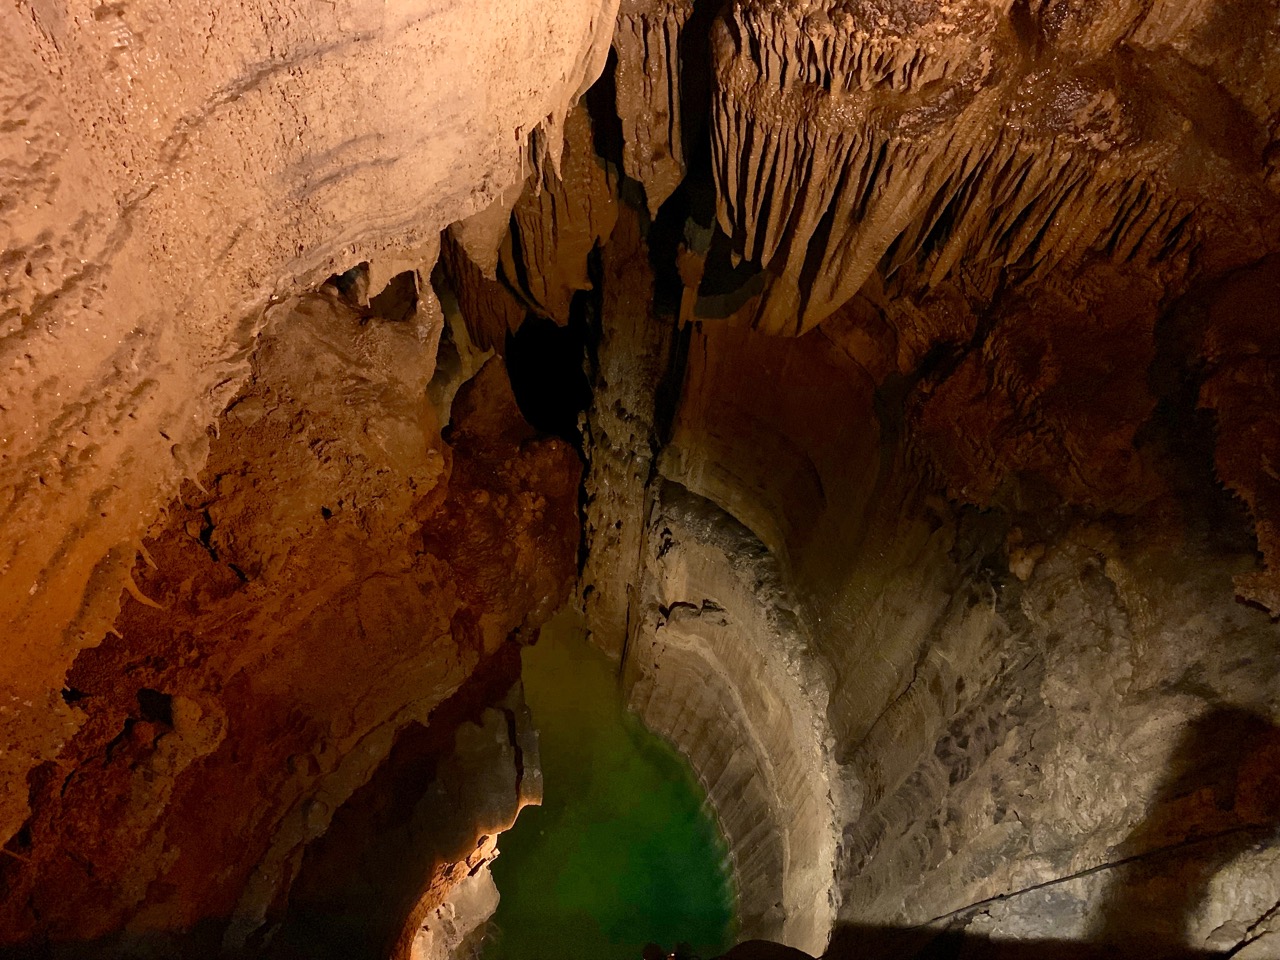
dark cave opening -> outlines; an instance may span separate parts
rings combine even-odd
[[[544,433],[559,437],[579,448],[582,442],[578,429],[578,417],[590,405],[592,393],[586,372],[587,352],[586,313],[590,292],[578,292],[573,299],[570,322],[564,327],[545,317],[530,313],[517,331],[507,334],[503,355],[513,392],[521,412],[533,427]]]
[[[394,322],[403,322],[411,319],[417,309],[418,301],[417,278],[414,271],[404,271],[391,279],[383,291],[370,298],[369,305],[372,314],[382,319]]]

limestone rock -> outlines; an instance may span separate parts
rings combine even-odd
[[[649,506],[647,493],[654,469],[654,456],[659,445],[657,397],[667,369],[673,331],[672,318],[656,315],[649,293],[653,283],[647,250],[641,240],[636,215],[626,210],[603,257],[604,290],[594,372],[593,401],[584,426],[584,440],[590,455],[584,482],[585,502],[584,532],[586,558],[581,575],[584,614],[594,644],[620,658],[627,643],[628,610],[636,598],[634,572],[642,554]]]
[[[137,544],[157,513],[202,466],[205,429],[239,391],[268,299],[294,293],[383,252],[415,248],[488,203],[485,185],[517,182],[530,133],[546,123],[551,142],[560,140],[555,123],[602,70],[617,9],[614,0],[535,1],[482,8],[406,2],[162,3],[144,0],[124,6],[79,1],[7,5],[0,16],[7,51],[0,79],[5,136],[0,288],[4,378],[0,388],[0,497],[7,506],[0,556],[0,618],[11,627],[0,671],[19,708],[0,721],[0,833],[8,839],[26,817],[25,777],[34,764],[54,759],[81,721],[57,696],[76,652],[98,642],[112,623]]]
[[[643,184],[649,213],[652,217],[683,180],[686,170],[683,141],[681,72],[685,68],[680,48],[681,30],[694,11],[694,0],[627,0],[620,5],[613,44],[618,60],[614,79],[617,112],[622,124],[624,170],[628,176]]]
[[[626,679],[631,706],[650,728],[683,746],[717,813],[726,837],[738,885],[743,937],[769,939],[817,953],[825,946],[838,893],[833,890],[834,858],[838,842],[832,764],[825,735],[826,677],[797,622],[772,557],[749,532],[711,504],[667,482],[655,500],[627,650]]]
[[[517,294],[527,308],[564,326],[568,321],[572,294],[592,287],[587,268],[587,257],[597,243],[608,239],[617,217],[613,174],[594,154],[592,124],[584,105],[579,105],[567,118],[564,134],[564,150],[558,166],[545,165],[532,177],[511,213],[511,226],[499,254],[499,273],[507,287]]]
[[[24,2],[0,10],[9,55],[0,64],[0,505],[0,611],[9,631],[0,661],[0,944],[21,949],[410,957],[473,949],[497,835],[542,789],[515,683],[519,648],[577,584],[587,616],[640,717],[687,753],[729,840],[744,932],[827,956],[904,958],[937,948],[973,955],[1274,955],[1278,939],[1280,378],[1280,4],[1273,0],[534,0],[488,5],[309,0],[103,4]],[[571,404],[554,440],[525,423],[531,366],[576,376],[585,356],[594,394]],[[522,323],[573,349],[516,352]],[[580,104],[613,47],[614,67]]]
[[[79,720],[57,760],[37,766],[29,787],[34,812],[0,869],[5,890],[0,942],[92,940],[122,931],[225,929],[233,950],[269,922],[296,875],[303,852],[387,756],[397,731],[413,721],[422,724],[480,668],[556,610],[575,573],[577,458],[567,444],[535,438],[517,410],[500,365],[491,364],[458,393],[450,444],[441,441],[435,412],[425,399],[441,323],[363,317],[331,296],[314,295],[275,310],[252,361],[253,380],[226,412],[209,444],[208,464],[152,530],[111,636],[75,659],[63,698]]]
[[[768,332],[804,332],[851,298],[875,271],[921,293],[956,273],[986,298],[1003,282],[1031,283],[1100,255],[1138,263],[1176,285],[1186,273],[1190,256],[1224,266],[1246,262],[1275,237],[1277,201],[1256,164],[1276,118],[1274,105],[1228,80],[1230,55],[1210,36],[1215,5],[1187,5],[1181,16],[1160,16],[1145,4],[1118,4],[1104,12],[1063,4],[996,4],[942,0],[890,5],[873,2],[793,4],[736,0],[716,25],[713,151],[720,224],[740,255],[764,267],[770,279],[754,321]],[[1254,67],[1275,71],[1273,47],[1248,52]],[[1234,15],[1274,24],[1274,3]],[[1224,81],[1215,91],[1206,87],[1201,68]]]

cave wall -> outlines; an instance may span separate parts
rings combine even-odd
[[[9,632],[0,670],[8,699],[0,723],[0,834],[8,840],[28,816],[26,774],[58,756],[84,720],[58,696],[78,651],[97,644],[111,626],[142,534],[208,456],[207,428],[243,385],[266,306],[368,259],[379,265],[426,260],[443,227],[483,209],[535,167],[558,160],[563,117],[603,67],[617,3],[595,1],[465,4],[288,1],[221,4],[42,2],[8,4],[0,16],[7,54],[0,74],[5,122],[1,301],[5,377],[0,398],[4,524],[0,603]]]
[[[385,956],[406,960],[446,959],[489,919],[500,897],[488,868],[498,853],[499,834],[511,826],[523,805],[541,803],[542,785],[537,736],[518,679],[504,698],[494,701],[492,692],[519,675],[519,649],[510,648],[474,673],[427,725],[412,723],[400,729],[387,760],[339,811],[324,836],[308,848],[291,891],[289,909],[263,952],[273,958]]]
[[[801,629],[773,557],[752,533],[716,506],[673,483],[663,483],[654,502],[637,596],[624,673],[629,705],[650,728],[682,747],[705,789],[727,840],[737,887],[741,938],[774,940],[819,954],[826,944],[837,903],[831,883],[838,837],[834,797],[839,793],[829,752],[831,742],[825,716],[827,680]]]
[[[1273,880],[1276,852],[1276,628],[1261,615],[1232,602],[1229,573],[1250,562],[1247,554],[1207,542],[1203,531],[1179,537],[1145,526],[1123,532],[1084,523],[1050,539],[1035,566],[1011,575],[978,544],[966,561],[988,572],[970,574],[935,629],[934,641],[847,761],[866,788],[859,817],[846,833],[842,869],[845,917],[849,922],[909,926],[944,918],[946,924],[990,937],[1102,941],[1157,957],[1184,949],[1229,950],[1247,939],[1246,930],[1280,899]]]
[[[642,718],[685,750],[713,802],[732,848],[745,930],[809,950],[866,950],[872,928],[916,926],[925,936],[1140,941],[1144,949],[1273,950],[1277,701],[1277,252],[1280,248],[1280,3],[1021,0],[587,2],[564,4],[249,4],[216,10],[27,2],[0,13],[16,54],[2,65],[9,131],[4,256],[3,603],[11,634],[0,668],[6,938],[80,940],[212,927],[218,946],[255,948],[294,903],[324,906],[371,809],[395,837],[414,836],[414,811],[379,807],[400,744],[413,779],[463,737],[511,684],[488,672],[557,605],[581,559],[581,599],[597,643],[621,658],[625,691]],[[576,454],[528,428],[496,360],[528,319],[588,331],[581,518]],[[441,918],[458,866],[443,847],[408,870],[399,951]],[[509,822],[509,734],[492,766],[503,801],[462,831]],[[376,295],[408,272],[418,301],[406,316],[383,316]],[[367,260],[342,283],[297,295]]]
[[[826,3],[808,7],[743,0],[731,4],[712,30],[716,73],[712,142],[718,194],[718,222],[742,255],[769,268],[770,281],[755,314],[761,328],[776,331],[809,329],[855,295],[878,268],[908,290],[928,292],[959,271],[973,290],[989,295],[1000,285],[1000,269],[1015,266],[1023,284],[1073,269],[1091,253],[1118,259],[1177,287],[1191,253],[1217,270],[1250,261],[1275,230],[1258,219],[1273,216],[1275,100],[1269,84],[1245,80],[1273,73],[1277,49],[1262,36],[1276,25],[1273,3],[1176,4],[1041,2]]]
[[[837,372],[849,359],[818,331],[790,342],[706,324],[693,335],[680,411],[660,463],[663,479],[652,516],[626,664],[633,704],[650,725],[684,746],[707,786],[733,847],[746,932],[821,953],[834,910],[834,956],[913,956],[900,942],[877,955],[870,934],[919,926],[937,936],[1086,942],[1158,956],[1193,948],[1224,952],[1255,940],[1246,956],[1271,956],[1279,828],[1280,629],[1265,611],[1238,601],[1235,583],[1259,567],[1247,510],[1212,478],[1211,450],[1202,447],[1181,468],[1184,485],[1130,518],[1018,508],[1019,497],[985,508],[956,504],[931,483],[927,455],[909,446],[901,395],[866,389],[867,373],[849,385]],[[787,898],[788,838],[799,836],[836,853],[827,862],[805,845],[806,899]],[[779,768],[804,775],[778,790]],[[804,362],[808,377],[777,375]],[[1034,487],[1020,499],[1042,503]]]
[[[684,82],[698,79],[697,4],[627,5],[619,16],[614,79],[623,171],[644,190],[657,277],[679,275],[679,308],[655,309],[654,322],[672,326],[680,396],[648,468],[644,549],[629,585],[625,678],[639,714],[685,749],[722,818],[740,882],[745,929],[818,953],[834,916],[834,955],[874,955],[876,932],[915,926],[937,942],[1055,940],[1161,954],[1190,948],[1268,957],[1275,948],[1275,723],[1280,718],[1270,514],[1276,300],[1277,158],[1276,4],[869,3],[802,4],[726,3],[704,25],[711,76],[708,166],[671,118]],[[594,529],[630,529],[638,496],[602,508]],[[594,573],[600,535],[588,536],[587,596],[611,575]],[[792,878],[792,841],[811,872]],[[714,198],[714,232],[699,201]]]
[[[363,786],[380,774],[402,729],[423,726],[448,742],[467,715],[451,705],[461,696],[477,710],[501,698],[518,674],[516,651],[561,604],[576,573],[578,456],[564,441],[540,438],[521,417],[501,362],[492,360],[458,389],[447,410],[428,402],[443,318],[423,271],[400,275],[417,295],[384,316],[376,294],[361,308],[331,286],[271,309],[251,361],[251,379],[210,431],[208,461],[149,531],[110,636],[74,659],[63,698],[79,723],[56,760],[38,765],[30,781],[31,816],[7,847],[0,940],[6,945],[53,943],[73,951],[113,943],[129,946],[199,931],[181,951],[256,952],[297,902],[290,894],[306,853]],[[379,919],[364,948],[390,949],[410,913],[434,910],[460,875],[442,855],[512,822],[520,797],[497,790],[486,806],[483,779],[447,787],[478,802],[458,807],[440,850],[425,843],[378,892],[404,912]]]
[[[182,951],[258,950],[285,914],[304,851],[382,767],[400,730],[419,724],[448,740],[461,719],[444,708],[563,601],[575,568],[577,459],[570,447],[529,434],[499,364],[476,376],[487,345],[474,346],[449,294],[443,318],[430,282],[443,228],[456,221],[495,258],[509,209],[527,177],[560,165],[565,117],[604,65],[616,3],[249,3],[203,7],[147,3],[19,3],[0,12],[4,120],[0,303],[3,331],[0,606],[9,631],[0,664],[0,833],[4,834],[0,943],[112,949],[198,934]],[[421,914],[436,910],[454,879],[448,864],[419,863],[398,881]],[[510,822],[517,800],[500,817],[462,808],[455,829],[482,832]],[[494,703],[512,681],[492,678],[474,698]],[[356,289],[320,285],[343,272]]]

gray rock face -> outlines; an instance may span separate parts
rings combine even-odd
[[[937,921],[1002,938],[1088,939],[1165,948],[1229,949],[1280,897],[1271,863],[1280,813],[1276,798],[1276,630],[1261,615],[1231,602],[1222,558],[1191,542],[1178,548],[1127,542],[1102,529],[1075,527],[1053,543],[1026,582],[967,583],[961,601],[985,612],[984,630],[967,631],[946,619],[904,694],[891,702],[850,764],[876,798],[846,830],[841,869],[845,921],[912,926]],[[891,780],[884,772],[893,747],[908,746]]]
[[[814,614],[795,598],[803,594],[762,542],[717,506],[667,481],[654,506],[626,658],[632,704],[649,725],[684,748],[710,793],[732,847],[741,892],[744,936],[761,936],[820,954],[829,929],[920,926],[994,940],[1087,940],[1158,957],[1183,950],[1226,951],[1252,941],[1250,956],[1276,956],[1269,930],[1280,896],[1280,679],[1280,630],[1262,613],[1233,601],[1230,576],[1253,562],[1192,532],[1179,540],[1158,529],[1116,530],[1094,523],[1072,523],[1043,542],[1011,548],[995,517],[953,516],[928,540],[908,526],[896,542],[878,541],[877,564],[854,570],[844,588],[853,601],[817,643]],[[919,621],[900,614],[915,599]]]
[[[728,842],[740,890],[742,936],[776,940],[820,952],[834,915],[833,871],[837,837],[826,720],[826,677],[797,622],[774,559],[755,536],[713,504],[669,483],[662,486],[649,522],[650,535],[637,592],[641,617],[630,638],[625,669],[630,703],[647,725],[684,749],[715,807]]]

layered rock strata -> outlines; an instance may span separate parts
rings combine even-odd
[[[932,490],[926,460],[912,454],[902,402],[863,373],[822,329],[790,342],[706,324],[690,346],[684,393],[660,470],[683,485],[666,487],[647,528],[650,544],[628,645],[628,674],[636,707],[651,725],[685,746],[724,822],[742,887],[744,932],[761,931],[759,904],[783,902],[765,878],[789,877],[781,851],[791,835],[826,837],[836,851],[833,871],[806,874],[836,905],[834,956],[910,956],[905,947],[874,953],[875,936],[895,928],[983,942],[1053,939],[1172,957],[1186,951],[1273,950],[1274,873],[1280,682],[1276,626],[1265,613],[1235,601],[1232,577],[1257,568],[1243,506],[1213,488],[1203,446],[1181,463],[1183,483],[1131,520],[998,509],[958,508]],[[760,754],[806,771],[821,802],[806,807],[803,788],[769,793],[769,771],[752,765]],[[818,918],[817,947],[778,923],[767,936],[818,954],[827,932]],[[791,688],[754,658],[771,654],[789,662]],[[807,390],[779,372],[803,362],[810,375]],[[800,728],[791,746],[758,742]],[[804,429],[826,403],[822,434]],[[745,448],[728,440],[749,430],[756,443]]]
[[[654,503],[635,604],[625,674],[629,704],[649,727],[682,747],[707,793],[726,838],[738,888],[738,914],[743,938],[775,940],[819,954],[825,946],[834,916],[835,894],[832,885],[837,839],[825,713],[827,680],[800,627],[771,555],[750,532],[714,506],[673,484],[664,484]]]

